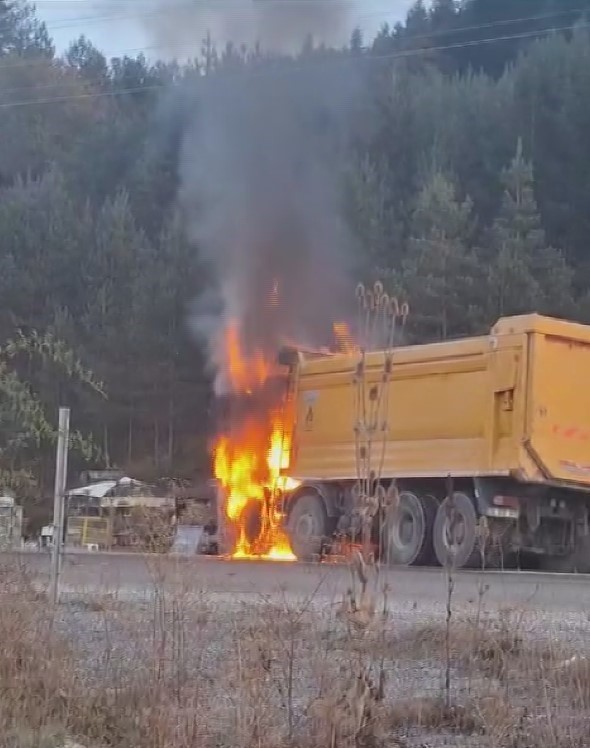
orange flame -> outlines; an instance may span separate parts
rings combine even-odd
[[[236,392],[251,392],[254,387],[262,385],[270,375],[270,369],[260,352],[248,358],[242,350],[239,334],[239,326],[234,320],[227,325],[225,346],[226,364],[232,389]]]
[[[291,439],[285,434],[284,412],[267,412],[248,417],[235,433],[222,435],[218,438],[214,451],[214,472],[225,493],[225,513],[228,520],[238,532],[238,539],[232,554],[232,558],[255,558],[273,560],[296,560],[287,537],[281,526],[282,516],[277,506],[277,498],[281,493],[296,488],[297,483],[283,474],[289,467]],[[231,323],[226,330],[226,346],[227,368],[233,390],[238,393],[248,393],[264,384],[274,369],[260,353],[246,358],[240,344],[238,324]],[[259,537],[254,540],[247,537],[245,510],[252,500],[259,503],[261,526]]]
[[[296,560],[287,537],[280,525],[282,517],[276,506],[265,507],[265,496],[277,497],[277,489],[283,492],[294,489],[299,483],[281,474],[289,465],[289,442],[283,435],[281,422],[271,423],[270,432],[265,424],[250,418],[234,438],[221,436],[216,444],[214,467],[216,476],[225,490],[226,497],[225,512],[228,520],[236,526],[239,532],[237,544],[232,554],[232,558],[255,558],[279,560]],[[252,542],[246,537],[243,514],[248,503],[253,500],[260,502],[262,521],[261,537]]]
[[[358,349],[357,344],[356,344],[352,333],[349,326],[344,322],[337,322],[333,324],[333,330],[338,352],[346,354],[354,354]]]
[[[286,475],[290,464],[292,416],[284,406],[277,409],[251,416],[241,423],[237,431],[219,436],[214,451],[214,473],[225,492],[225,515],[231,526],[236,530],[237,538],[232,557],[237,559],[296,560],[286,534],[281,526],[283,519],[277,499],[283,494],[293,490],[300,484]],[[227,325],[225,341],[226,369],[233,392],[248,394],[263,386],[276,370],[260,352],[246,356],[241,344],[239,324],[233,320]],[[339,322],[333,325],[334,338],[338,351],[351,354],[356,348],[351,331],[345,323]],[[260,524],[259,537],[253,539],[247,529],[247,516],[251,502],[257,502],[260,509]],[[269,297],[270,305],[277,305],[279,296],[278,282],[274,284]]]

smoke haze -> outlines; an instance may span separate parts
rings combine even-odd
[[[193,47],[201,41],[207,33],[222,47],[227,41],[237,46],[244,44],[251,48],[258,44],[266,50],[291,53],[299,51],[306,37],[311,34],[316,41],[331,46],[345,43],[350,32],[357,0],[200,0],[188,3],[172,3],[168,0],[154,0],[152,7],[157,13],[140,17],[141,23],[161,48],[172,52]]]

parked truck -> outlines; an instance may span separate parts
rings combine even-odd
[[[395,481],[398,504],[375,533],[381,553],[398,565],[445,563],[451,543],[456,567],[475,565],[481,558],[481,520],[507,553],[518,551],[535,554],[546,564],[590,570],[590,326],[534,315],[501,318],[486,336],[393,349],[391,373],[385,386],[389,388],[384,424],[381,478],[385,489]],[[281,360],[289,365],[295,416],[289,475],[301,483],[285,500],[285,520],[295,554],[304,559],[315,555],[333,535],[350,533],[357,507],[358,450],[353,379],[358,366],[358,354],[311,356],[292,351]],[[370,386],[382,382],[385,352],[366,353],[365,375]],[[449,534],[449,501],[453,501],[453,535]],[[453,483],[453,497],[447,496],[450,475]]]

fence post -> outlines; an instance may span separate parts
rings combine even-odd
[[[58,601],[60,564],[62,552],[65,512],[64,501],[67,472],[70,412],[69,408],[59,407],[59,420],[55,477],[54,496],[53,531],[53,545],[51,562],[50,599],[52,604],[56,605]]]

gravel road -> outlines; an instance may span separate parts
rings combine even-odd
[[[292,597],[336,598],[342,595],[350,584],[350,573],[346,567],[331,564],[319,565],[277,562],[233,561],[211,557],[177,558],[144,555],[95,553],[74,553],[65,555],[61,582],[64,590],[117,591],[124,595],[140,595],[150,590],[158,579],[180,577],[185,588],[238,599],[252,599],[286,594]],[[517,571],[484,572],[463,571],[455,574],[454,598],[458,602],[468,604],[476,601],[483,585],[487,606],[513,606],[555,613],[590,613],[590,575],[572,575]],[[402,568],[381,571],[381,583],[387,583],[394,599],[400,604],[423,605],[443,607],[446,600],[445,572],[441,569]],[[49,554],[45,553],[0,554],[0,565],[22,566],[45,579],[49,572]]]

